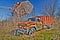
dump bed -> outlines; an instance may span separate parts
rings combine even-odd
[[[43,22],[45,24],[49,24],[47,25],[52,24],[53,24],[55,20],[53,17],[49,16],[36,16],[36,18],[40,18]]]

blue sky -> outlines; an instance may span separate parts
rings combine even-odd
[[[35,11],[36,15],[41,15],[40,12],[41,9],[42,11],[43,7],[42,7],[45,3],[46,5],[50,2],[52,2],[53,4],[54,0],[50,1],[52,0],[29,0],[33,5],[35,7]],[[14,7],[12,6],[17,2],[21,2],[25,0],[0,0],[0,6],[10,7]],[[10,10],[0,8],[0,20],[4,20],[10,17],[11,17],[11,11],[8,11]],[[60,3],[60,0],[58,0],[57,6],[58,5],[59,7]]]

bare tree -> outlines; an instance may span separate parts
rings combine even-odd
[[[59,9],[57,14],[55,14],[59,17],[57,18],[60,18],[60,8],[57,9]]]
[[[58,13],[58,18],[60,18],[60,13]]]
[[[57,13],[59,12],[56,12],[57,8],[57,1],[59,0],[53,0],[53,2],[50,1],[52,0],[48,0],[51,2],[48,3],[48,7],[45,3],[43,7],[44,7],[44,12],[43,9],[41,13],[44,15],[51,16],[55,17],[55,13]]]

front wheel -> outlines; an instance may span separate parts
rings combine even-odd
[[[13,30],[9,33],[12,35],[19,36],[21,34],[17,31],[19,30]]]
[[[28,34],[30,35],[36,31],[37,30],[33,27],[32,26],[29,30]]]
[[[33,33],[31,29],[30,29],[28,33],[28,35],[31,35]]]

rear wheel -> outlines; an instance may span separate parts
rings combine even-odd
[[[47,29],[48,26],[47,25],[43,25],[43,29]]]
[[[47,29],[51,29],[52,27],[52,25],[48,25]]]
[[[51,26],[47,25],[43,25],[43,29],[51,29]]]

